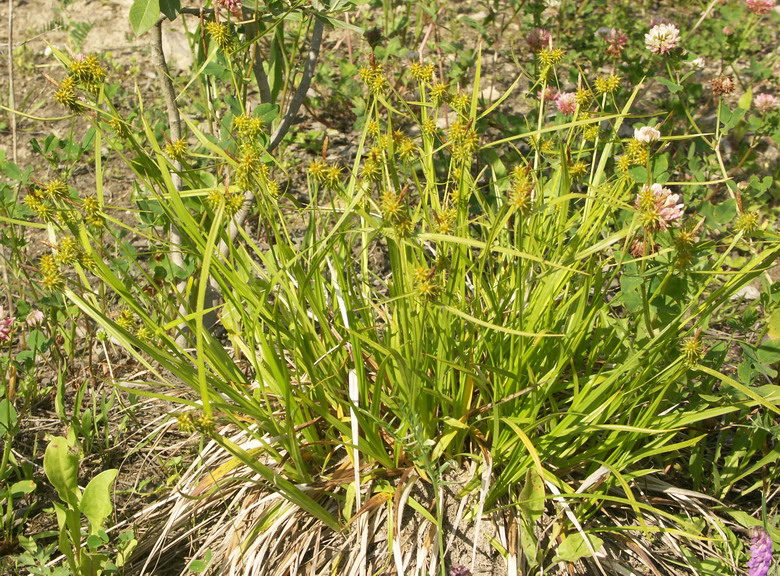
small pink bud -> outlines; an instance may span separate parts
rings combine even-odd
[[[0,342],[3,342],[9,340],[12,329],[13,324],[16,320],[15,317],[5,316],[4,318],[4,309],[0,306]]]
[[[45,314],[41,311],[36,309],[31,311],[26,317],[26,322],[28,326],[33,327],[37,326],[43,323],[45,319]]]

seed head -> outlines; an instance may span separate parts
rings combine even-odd
[[[719,96],[731,94],[736,88],[736,84],[731,76],[721,75],[710,80],[710,87],[714,95]]]
[[[213,417],[213,416],[202,413],[197,416],[193,418],[193,425],[197,431],[203,434],[210,434],[214,432],[216,422]]]
[[[439,104],[445,100],[447,95],[448,89],[448,84],[441,82],[435,82],[431,87],[429,95],[431,99],[434,103]]]
[[[457,162],[462,163],[469,161],[479,145],[479,137],[471,122],[466,122],[458,120],[451,125],[448,137],[453,159]]]
[[[255,142],[263,132],[263,124],[261,119],[250,115],[243,114],[235,117],[233,120],[232,126],[235,131],[238,138],[243,141],[248,142]]]
[[[179,429],[183,432],[190,434],[195,432],[195,427],[193,422],[192,411],[184,412],[177,413],[176,418]]]
[[[164,151],[167,156],[173,160],[178,161],[182,160],[185,156],[187,151],[187,142],[183,139],[179,139],[169,143],[165,145]]]
[[[413,78],[422,83],[430,83],[433,79],[435,70],[434,65],[429,63],[427,64],[420,62],[413,62],[410,67],[410,72]]]
[[[421,126],[421,132],[426,136],[431,137],[436,134],[437,130],[436,122],[431,118],[426,118],[423,122]]]
[[[619,29],[612,28],[610,31],[605,34],[604,39],[607,43],[606,53],[612,56],[619,57],[624,49],[628,41],[628,37]]]
[[[563,58],[565,54],[563,50],[559,48],[549,48],[549,47],[541,50],[538,54],[538,62],[545,68],[549,68],[559,63]]]
[[[382,94],[387,87],[387,81],[383,72],[383,68],[381,64],[374,63],[360,69],[359,74],[361,79],[371,92],[373,94],[377,95]]]
[[[600,130],[598,124],[591,124],[583,127],[582,134],[584,140],[592,142],[598,138]]]
[[[127,331],[131,331],[135,328],[136,322],[135,316],[132,311],[128,308],[123,308],[118,314],[116,319],[116,323],[122,328]]]
[[[82,204],[82,208],[85,221],[89,225],[98,227],[103,225],[104,221],[101,215],[101,209],[99,201],[97,197],[93,195],[84,197]]]
[[[61,178],[55,178],[47,183],[42,190],[43,195],[51,200],[61,199],[68,196],[69,189],[66,183]]]
[[[684,205],[677,194],[672,194],[671,190],[656,183],[650,186],[644,185],[637,195],[635,205],[638,211],[642,225],[650,232],[665,230],[673,223],[681,218],[684,213]]]
[[[28,193],[23,200],[24,204],[34,212],[36,216],[40,221],[48,223],[56,221],[56,212],[51,206],[51,205],[43,201],[41,197],[33,193]]]
[[[92,92],[96,92],[100,84],[105,80],[106,70],[100,64],[96,56],[92,54],[86,56],[82,54],[77,54],[73,59],[70,66],[70,76],[74,78],[80,85]]]
[[[572,179],[576,179],[586,174],[587,173],[588,165],[585,161],[578,161],[569,166],[569,174]]]
[[[265,184],[265,190],[269,197],[276,199],[279,196],[281,188],[279,184],[276,180],[266,178],[264,182]],[[243,204],[243,195],[242,197],[242,206]]]
[[[214,21],[211,21],[206,24],[206,31],[209,37],[216,43],[219,48],[225,52],[232,52],[233,42],[233,36],[229,25],[227,24]]]
[[[392,191],[386,191],[382,196],[380,202],[380,207],[383,218],[392,224],[399,222],[406,217],[406,206],[402,195]]]
[[[78,112],[81,111],[81,104],[75,92],[76,87],[76,83],[73,77],[69,76],[62,80],[57,91],[55,93],[54,97],[57,102],[74,112]]]
[[[268,170],[267,166],[263,163],[260,153],[251,145],[245,145],[241,147],[241,155],[238,160],[238,164],[234,174],[234,180],[241,190],[247,190],[251,185],[259,179],[267,175]]]
[[[683,339],[680,345],[680,351],[685,365],[690,368],[699,363],[704,356],[705,350],[701,342],[699,333],[694,336]]]
[[[418,149],[414,141],[410,137],[406,136],[395,145],[395,150],[400,160],[408,163],[412,161],[416,156]]]
[[[239,192],[229,192],[225,198],[225,213],[228,218],[232,218],[243,207],[244,201],[244,195]]]
[[[749,234],[753,232],[758,228],[759,220],[757,214],[752,212],[741,212],[736,218],[734,222],[734,227],[737,232],[742,232],[746,234]]]
[[[438,296],[441,290],[441,284],[437,273],[435,269],[421,265],[416,268],[414,274],[414,278],[417,291],[420,297],[425,301],[432,301]]]
[[[596,91],[600,94],[611,94],[617,91],[620,86],[620,77],[612,73],[610,76],[598,78],[595,82]]]
[[[57,263],[63,266],[68,266],[79,262],[82,256],[81,248],[75,237],[71,236],[63,237],[55,253],[55,259]]]
[[[328,188],[332,189],[336,189],[339,185],[341,181],[341,177],[342,167],[337,164],[331,164],[327,166],[327,167],[323,176],[323,181]]]
[[[593,95],[592,91],[586,88],[581,88],[576,91],[575,96],[575,101],[580,107],[584,107],[588,105],[593,99]]]
[[[523,165],[517,165],[513,171],[512,184],[509,195],[509,205],[515,210],[521,214],[526,214],[530,210],[533,197],[533,192],[535,185],[533,180],[528,171],[527,167]]]
[[[437,212],[434,215],[434,232],[442,234],[448,234],[453,231],[457,214],[456,210],[452,208],[448,208]]]
[[[468,109],[470,104],[470,100],[469,95],[463,92],[458,92],[450,98],[449,103],[454,110],[460,114],[465,115]]]
[[[42,284],[46,290],[53,291],[62,287],[64,283],[64,278],[61,272],[58,264],[53,254],[49,253],[41,256],[39,263],[39,269],[41,270],[42,278]]]
[[[361,176],[367,180],[378,181],[382,175],[384,164],[384,157],[380,149],[376,148],[372,148],[367,155],[361,168]]]

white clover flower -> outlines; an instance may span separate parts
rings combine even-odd
[[[653,27],[645,36],[645,41],[647,49],[656,54],[666,54],[679,45],[680,39],[680,33],[678,28],[673,24],[660,24]]]
[[[649,143],[654,142],[659,140],[661,136],[660,131],[653,127],[645,126],[634,130],[634,138],[638,141],[644,143]]]
[[[706,62],[704,58],[700,57],[696,58],[690,62],[690,65],[695,69],[702,69],[706,66]]]

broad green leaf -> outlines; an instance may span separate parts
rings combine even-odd
[[[526,474],[524,485],[520,493],[518,505],[521,513],[524,519],[528,524],[533,525],[542,515],[544,510],[545,496],[544,482],[541,476],[533,469],[529,469]]]
[[[632,166],[628,171],[632,179],[636,182],[640,184],[647,183],[648,179],[648,175],[647,170],[644,166]]]
[[[680,85],[666,78],[662,77],[656,77],[656,80],[661,84],[667,87],[670,91],[673,94],[680,91],[683,88]]]
[[[777,308],[771,315],[768,320],[767,325],[767,335],[770,340],[780,340],[780,308]]]
[[[118,469],[110,469],[102,472],[93,478],[86,487],[83,494],[81,504],[81,511],[90,523],[90,530],[91,534],[96,534],[105,520],[112,512],[111,495],[111,487],[118,473]]]
[[[103,567],[108,560],[108,556],[104,554],[91,553],[87,552],[82,552],[80,559],[80,573],[84,576],[97,576],[103,573]]]
[[[47,477],[57,491],[61,499],[73,509],[78,509],[79,505],[78,470],[79,462],[77,454],[73,453],[65,437],[54,437],[46,449],[44,457],[44,470]]]
[[[519,535],[521,547],[527,563],[530,567],[534,567],[538,565],[539,561],[538,557],[541,549],[538,544],[538,540],[534,532],[534,525],[529,525],[525,522],[519,522]]]
[[[87,538],[87,544],[88,548],[95,550],[99,549],[103,545],[103,541],[98,535],[92,534]]]
[[[556,556],[552,562],[566,561],[564,562],[574,562],[582,558],[591,557],[592,553],[581,533],[577,532],[568,536],[560,545],[556,551]],[[603,546],[603,541],[594,535],[588,535],[587,537],[593,550],[597,552]]]
[[[664,183],[659,178],[667,171],[669,164],[669,154],[663,154],[654,161],[653,166],[653,176],[654,182]]]
[[[737,106],[743,110],[747,110],[750,108],[752,101],[752,89],[748,89],[738,100]]]
[[[10,488],[9,494],[11,498],[31,493],[35,490],[36,486],[35,482],[31,480],[24,480],[16,482]]]
[[[44,335],[41,331],[36,329],[31,331],[28,336],[27,342],[29,348],[37,353],[45,352],[49,347],[51,340]]]
[[[139,36],[146,32],[154,26],[160,16],[160,0],[135,0],[130,10],[129,17],[132,29],[135,34]]]
[[[11,402],[4,398],[0,403],[0,435],[8,434],[11,431],[16,427],[17,419],[17,413]]]
[[[160,10],[169,20],[173,21],[177,16],[181,8],[180,0],[160,0]]]
[[[535,469],[529,469],[526,473],[525,482],[519,496],[518,506],[523,520],[520,524],[520,543],[527,562],[531,566],[536,566],[538,562],[538,541],[534,529],[536,523],[542,515],[544,510],[545,491],[543,479]]]

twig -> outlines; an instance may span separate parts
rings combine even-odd
[[[268,147],[269,152],[275,149],[289,130],[304,100],[314,74],[315,69],[318,59],[324,27],[323,21],[315,18],[312,34],[311,44],[307,60],[304,66],[303,73],[300,83],[291,101],[287,111],[280,125],[272,137]]]
[[[157,68],[168,116],[170,137],[173,142],[182,139],[181,120],[176,101],[176,95],[163,50],[162,41],[162,19],[153,27],[153,41],[152,45],[154,62]],[[183,269],[183,256],[181,250],[181,235],[175,223],[171,222],[169,239],[170,243],[170,256],[172,263]],[[174,168],[171,172],[172,181],[177,191],[181,191],[182,185],[180,173],[181,169],[181,161],[172,158]]]
[[[698,28],[706,19],[715,6],[720,0],[712,0],[708,7],[704,11],[699,19],[691,29],[687,33],[683,40],[683,46],[688,39],[695,33]]]
[[[13,10],[14,0],[8,0],[8,16],[7,20],[8,28],[7,46],[8,54],[7,66],[8,68],[9,90],[9,118],[11,127],[12,139],[12,161],[17,164],[17,130],[15,109],[14,78],[13,47],[14,14]]]
[[[261,53],[259,43],[257,40],[258,35],[257,16],[256,11],[250,20],[249,15],[249,11],[245,6],[244,11],[244,16],[247,21],[245,25],[247,36],[251,37],[254,42],[252,67],[259,91],[261,103],[271,103],[271,91],[267,75],[264,68],[264,60]]]

